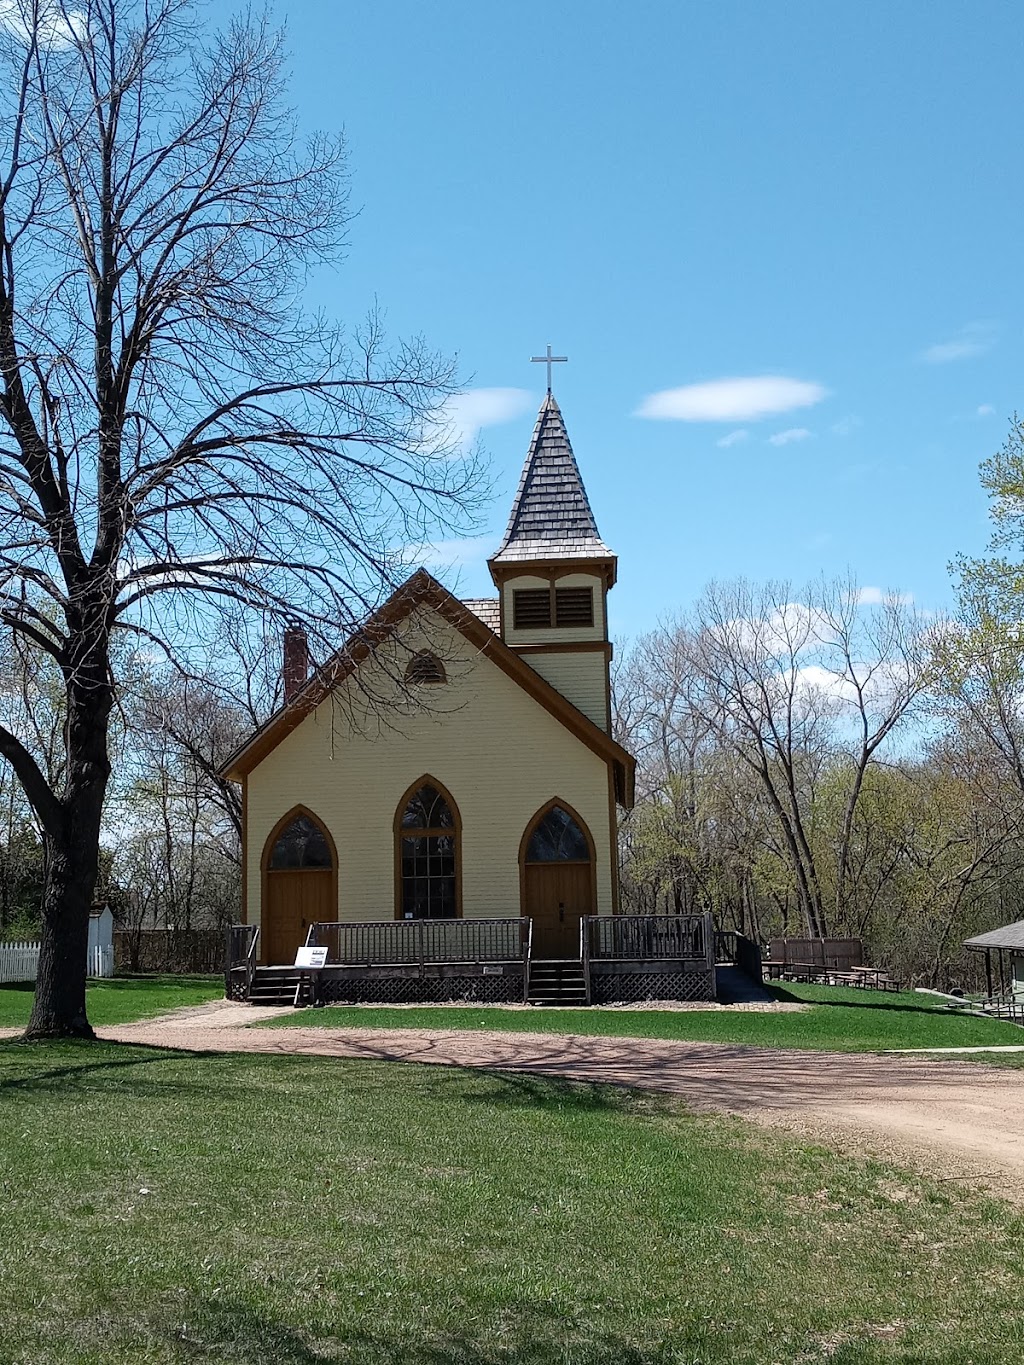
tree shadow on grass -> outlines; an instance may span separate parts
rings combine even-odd
[[[772,986],[772,992],[776,999],[783,1002],[798,1003],[815,1007],[819,1006],[919,1014],[923,1014],[940,1019],[958,1017],[958,1011],[939,1009],[927,1004],[915,1005],[887,1000],[883,994],[879,993],[873,998],[849,1000],[825,999],[808,999],[794,994],[779,986]]]
[[[670,1097],[613,1084],[573,1080],[552,1076],[541,1076],[487,1069],[481,1073],[493,1083],[486,1090],[478,1089],[464,1095],[462,1099],[466,1104],[491,1105],[501,1108],[529,1108],[557,1112],[573,1111],[577,1112],[627,1114],[642,1111],[649,1115],[653,1106],[667,1112],[675,1106]]]
[[[33,1070],[26,1074],[8,1076],[0,1079],[0,1093],[11,1091],[40,1091],[55,1090],[64,1093],[79,1086],[88,1079],[93,1082],[99,1074],[111,1079],[125,1069],[178,1060],[218,1057],[225,1054],[186,1052],[171,1050],[155,1050],[144,1045],[118,1044],[116,1054],[111,1055],[105,1045],[87,1041],[66,1040],[57,1045],[64,1056],[72,1051],[83,1059],[43,1070]],[[34,1050],[40,1046],[50,1048],[55,1045],[17,1039],[2,1046],[0,1054],[8,1050],[20,1061],[31,1062],[34,1058]],[[209,1087],[181,1086],[166,1080],[160,1088],[202,1090]],[[88,1060],[97,1046],[104,1048],[104,1053],[94,1060]]]
[[[236,1365],[328,1365],[340,1361],[358,1362],[362,1365],[563,1365],[570,1360],[576,1365],[664,1365],[681,1360],[680,1349],[713,1346],[703,1331],[682,1327],[673,1340],[647,1348],[636,1347],[614,1332],[568,1333],[551,1304],[524,1304],[517,1335],[526,1340],[510,1340],[508,1332],[495,1333],[493,1342],[470,1335],[420,1328],[423,1340],[409,1341],[411,1334],[346,1325],[335,1329],[324,1322],[323,1311],[311,1313],[311,1323],[303,1329],[284,1323],[250,1305],[206,1299],[193,1304],[182,1312],[187,1324],[169,1333],[181,1358],[229,1361]]]

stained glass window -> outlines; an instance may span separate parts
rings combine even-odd
[[[590,854],[588,842],[583,832],[570,814],[559,806],[554,806],[545,813],[532,832],[527,848],[526,861],[532,863],[546,863],[564,861],[590,862]]]
[[[401,824],[404,829],[454,829],[454,820],[451,811],[444,797],[432,785],[426,784],[416,791],[410,799],[403,813]]]
[[[332,864],[331,852],[324,833],[317,823],[305,814],[296,817],[279,835],[272,849],[269,865],[270,869],[330,868]]]
[[[431,784],[424,784],[411,797],[402,813],[400,842],[401,912],[404,918],[454,918],[457,914],[457,835],[453,813],[446,799]]]

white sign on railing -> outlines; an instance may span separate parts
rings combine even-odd
[[[329,949],[325,946],[304,946],[298,948],[294,963],[295,967],[319,969],[326,965]]]

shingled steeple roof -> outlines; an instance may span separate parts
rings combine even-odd
[[[541,406],[504,538],[491,563],[577,559],[615,560],[614,554],[601,540],[558,404],[549,390]]]

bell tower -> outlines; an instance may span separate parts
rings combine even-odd
[[[500,637],[565,697],[606,732],[611,732],[609,665],[612,652],[607,629],[606,596],[616,579],[617,558],[600,538],[560,410],[550,388],[551,361],[562,358],[549,356],[537,358],[548,362],[549,387],[539,413],[503,541],[488,565],[500,598]]]

